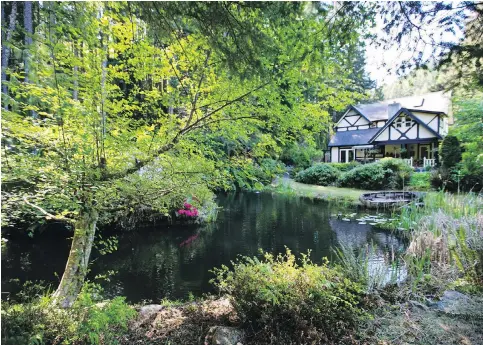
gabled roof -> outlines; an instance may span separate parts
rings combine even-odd
[[[410,109],[412,111],[417,111],[449,114],[451,102],[448,95],[441,91],[439,92],[428,93],[418,96],[414,96],[391,99],[369,104],[359,104],[353,107],[361,114],[372,121],[383,120],[389,120],[388,112],[389,104],[398,103],[400,104],[402,108]]]
[[[356,130],[346,131],[340,131],[335,133],[332,137],[328,145],[329,147],[336,146],[351,146],[364,145],[368,144],[369,140],[378,132],[380,128],[371,128],[369,129]]]
[[[344,119],[348,112],[349,112],[352,110],[354,110],[357,114],[361,116],[370,123],[370,122],[374,121],[370,119],[363,114],[356,108],[354,106],[350,105],[347,109],[345,113],[344,113],[335,125],[336,126],[338,126],[340,122]]]
[[[392,124],[399,115],[404,114],[412,119],[420,125],[427,129],[428,131],[440,139],[442,139],[441,135],[435,131],[411,113],[408,109],[402,108],[388,121],[385,124],[382,128],[378,128],[378,132],[373,135],[368,142],[368,143],[372,143],[375,139],[375,138]]]

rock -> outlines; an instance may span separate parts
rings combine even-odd
[[[439,301],[430,305],[434,309],[445,314],[453,315],[472,316],[481,317],[481,310],[483,309],[483,305],[482,301],[477,300],[471,297],[456,291],[450,290],[446,290],[443,294]]]
[[[411,300],[408,302],[413,306],[419,308],[423,310],[427,310],[428,308],[429,307],[424,304],[417,301]]]
[[[157,313],[163,309],[164,307],[160,305],[156,304],[149,304],[151,305],[146,305],[141,307],[139,311],[139,316],[144,318],[148,318],[153,315]]]
[[[235,327],[214,326],[209,329],[207,336],[206,334],[204,345],[241,345],[241,341],[244,336],[244,332],[241,330]]]

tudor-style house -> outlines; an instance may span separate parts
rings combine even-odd
[[[418,96],[414,96],[388,100],[370,104],[361,104],[349,107],[334,127],[335,132],[329,143],[330,155],[330,162],[349,162],[353,161],[370,162],[386,157],[403,158],[412,166],[434,166],[438,159],[437,151],[439,143],[447,133],[449,121],[451,117],[451,102],[449,96],[442,92],[435,92]]]

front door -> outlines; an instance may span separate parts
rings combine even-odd
[[[340,152],[340,160],[338,160],[342,163],[347,163],[353,161],[355,156],[354,151],[354,149],[341,149]]]
[[[431,156],[430,145],[420,145],[420,150],[419,155],[420,153],[420,159],[426,158],[427,159],[431,158]]]

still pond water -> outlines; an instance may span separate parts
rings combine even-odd
[[[99,255],[98,251],[93,252],[90,279],[113,272],[108,280],[99,280],[109,297],[123,295],[131,302],[150,301],[157,302],[163,298],[184,299],[191,293],[196,296],[215,292],[209,281],[212,277],[210,270],[223,264],[227,265],[239,255],[260,256],[259,249],[275,253],[284,252],[287,245],[295,254],[304,253],[311,249],[311,258],[318,263],[324,257],[335,259],[331,248],[341,243],[349,244],[360,248],[371,242],[377,245],[381,257],[390,252],[399,252],[403,250],[404,244],[388,232],[379,230],[367,224],[361,225],[354,221],[348,222],[332,216],[338,213],[351,213],[351,211],[319,201],[302,198],[265,193],[244,193],[218,195],[217,203],[222,207],[215,223],[207,225],[161,225],[148,227],[125,233],[118,237],[118,250],[108,255]],[[55,286],[63,272],[70,245],[66,231],[53,229],[31,239],[16,240],[12,238],[2,256],[2,294],[17,292],[21,282],[42,280]]]

